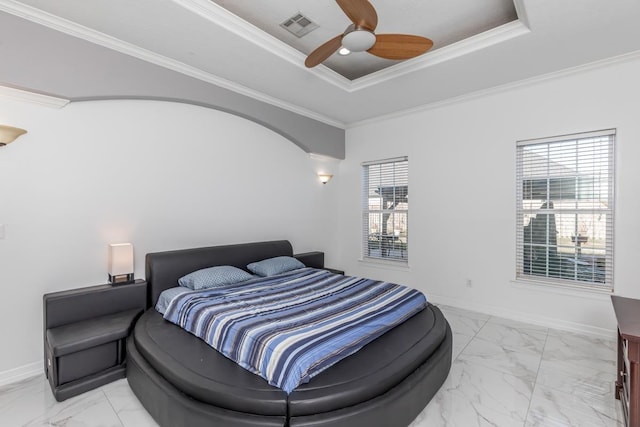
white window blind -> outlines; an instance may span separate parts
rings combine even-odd
[[[362,163],[363,180],[362,195],[363,219],[363,257],[408,262],[408,161],[407,157],[398,158]]]
[[[613,286],[614,168],[615,130],[602,131],[517,142],[517,216],[516,269],[518,278],[538,280],[559,284],[611,290]]]

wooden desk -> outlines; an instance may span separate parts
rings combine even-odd
[[[616,296],[612,296],[612,301],[618,324],[618,368],[615,398],[621,400],[627,427],[640,427],[640,372],[639,368],[640,360],[640,300],[633,299]]]

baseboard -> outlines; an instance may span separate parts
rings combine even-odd
[[[39,361],[25,365],[12,369],[0,372],[0,386],[2,386],[20,381],[29,378],[39,375],[44,375],[43,361]]]
[[[484,305],[457,299],[429,294],[429,301],[435,304],[440,304],[462,309],[479,312],[488,315],[506,318],[545,327],[608,339],[615,339],[617,335],[615,330],[553,318],[529,314],[510,310],[498,307]]]

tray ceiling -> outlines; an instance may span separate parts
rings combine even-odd
[[[305,55],[316,47],[316,43],[295,47],[244,19],[226,9],[242,5],[273,8],[289,5],[282,13],[265,19],[280,30],[279,24],[296,12],[303,12],[320,26],[303,38],[318,37],[317,44],[342,32],[348,21],[335,1],[287,0],[270,1],[226,0],[225,7],[210,0],[0,0],[0,14],[3,18],[7,43],[0,43],[4,67],[0,67],[0,84],[75,100],[135,96],[149,86],[161,86],[178,97],[182,86],[177,77],[171,83],[169,74],[174,73],[247,96],[337,127],[350,127],[387,117],[438,106],[521,84],[639,57],[640,53],[640,0],[512,0],[513,4],[487,0],[397,0],[391,1],[371,0],[378,12],[380,32],[403,32],[424,35],[434,40],[435,48],[423,55],[397,64],[383,60],[383,68],[355,79],[349,79],[323,64],[310,69],[304,66]],[[36,48],[50,42],[33,26],[19,25],[21,19],[65,34],[67,38],[54,37],[58,42],[43,54]],[[501,25],[486,16],[498,6],[500,19],[518,18]],[[140,75],[141,69],[131,58],[157,66],[155,71]],[[426,7],[440,7],[439,13],[426,12]],[[411,26],[429,22],[425,31]],[[99,73],[86,72],[91,67],[98,67]],[[65,64],[54,51],[65,55]],[[73,40],[82,39],[81,50]],[[475,21],[476,15],[482,15],[483,21]]]
[[[376,33],[411,34],[427,37],[434,41],[434,46],[426,55],[438,49],[469,38],[518,19],[515,7],[512,0],[449,0],[445,1],[403,0],[390,1],[372,0],[371,2],[377,11],[379,22]],[[306,55],[328,40],[342,33],[351,23],[335,1],[297,0],[264,1],[248,0],[211,0],[235,15]],[[401,61],[383,59],[364,52],[342,56],[336,53],[322,64],[348,79],[353,80],[397,64]],[[280,25],[300,13],[318,26],[300,38],[292,34]]]

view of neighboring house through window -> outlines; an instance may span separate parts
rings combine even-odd
[[[368,258],[394,260],[407,263],[408,257],[408,161],[407,157],[398,158],[362,163],[363,183],[363,257]]]
[[[613,289],[614,150],[615,130],[601,131],[551,138],[518,142],[517,147],[517,277],[575,286],[604,289]]]

